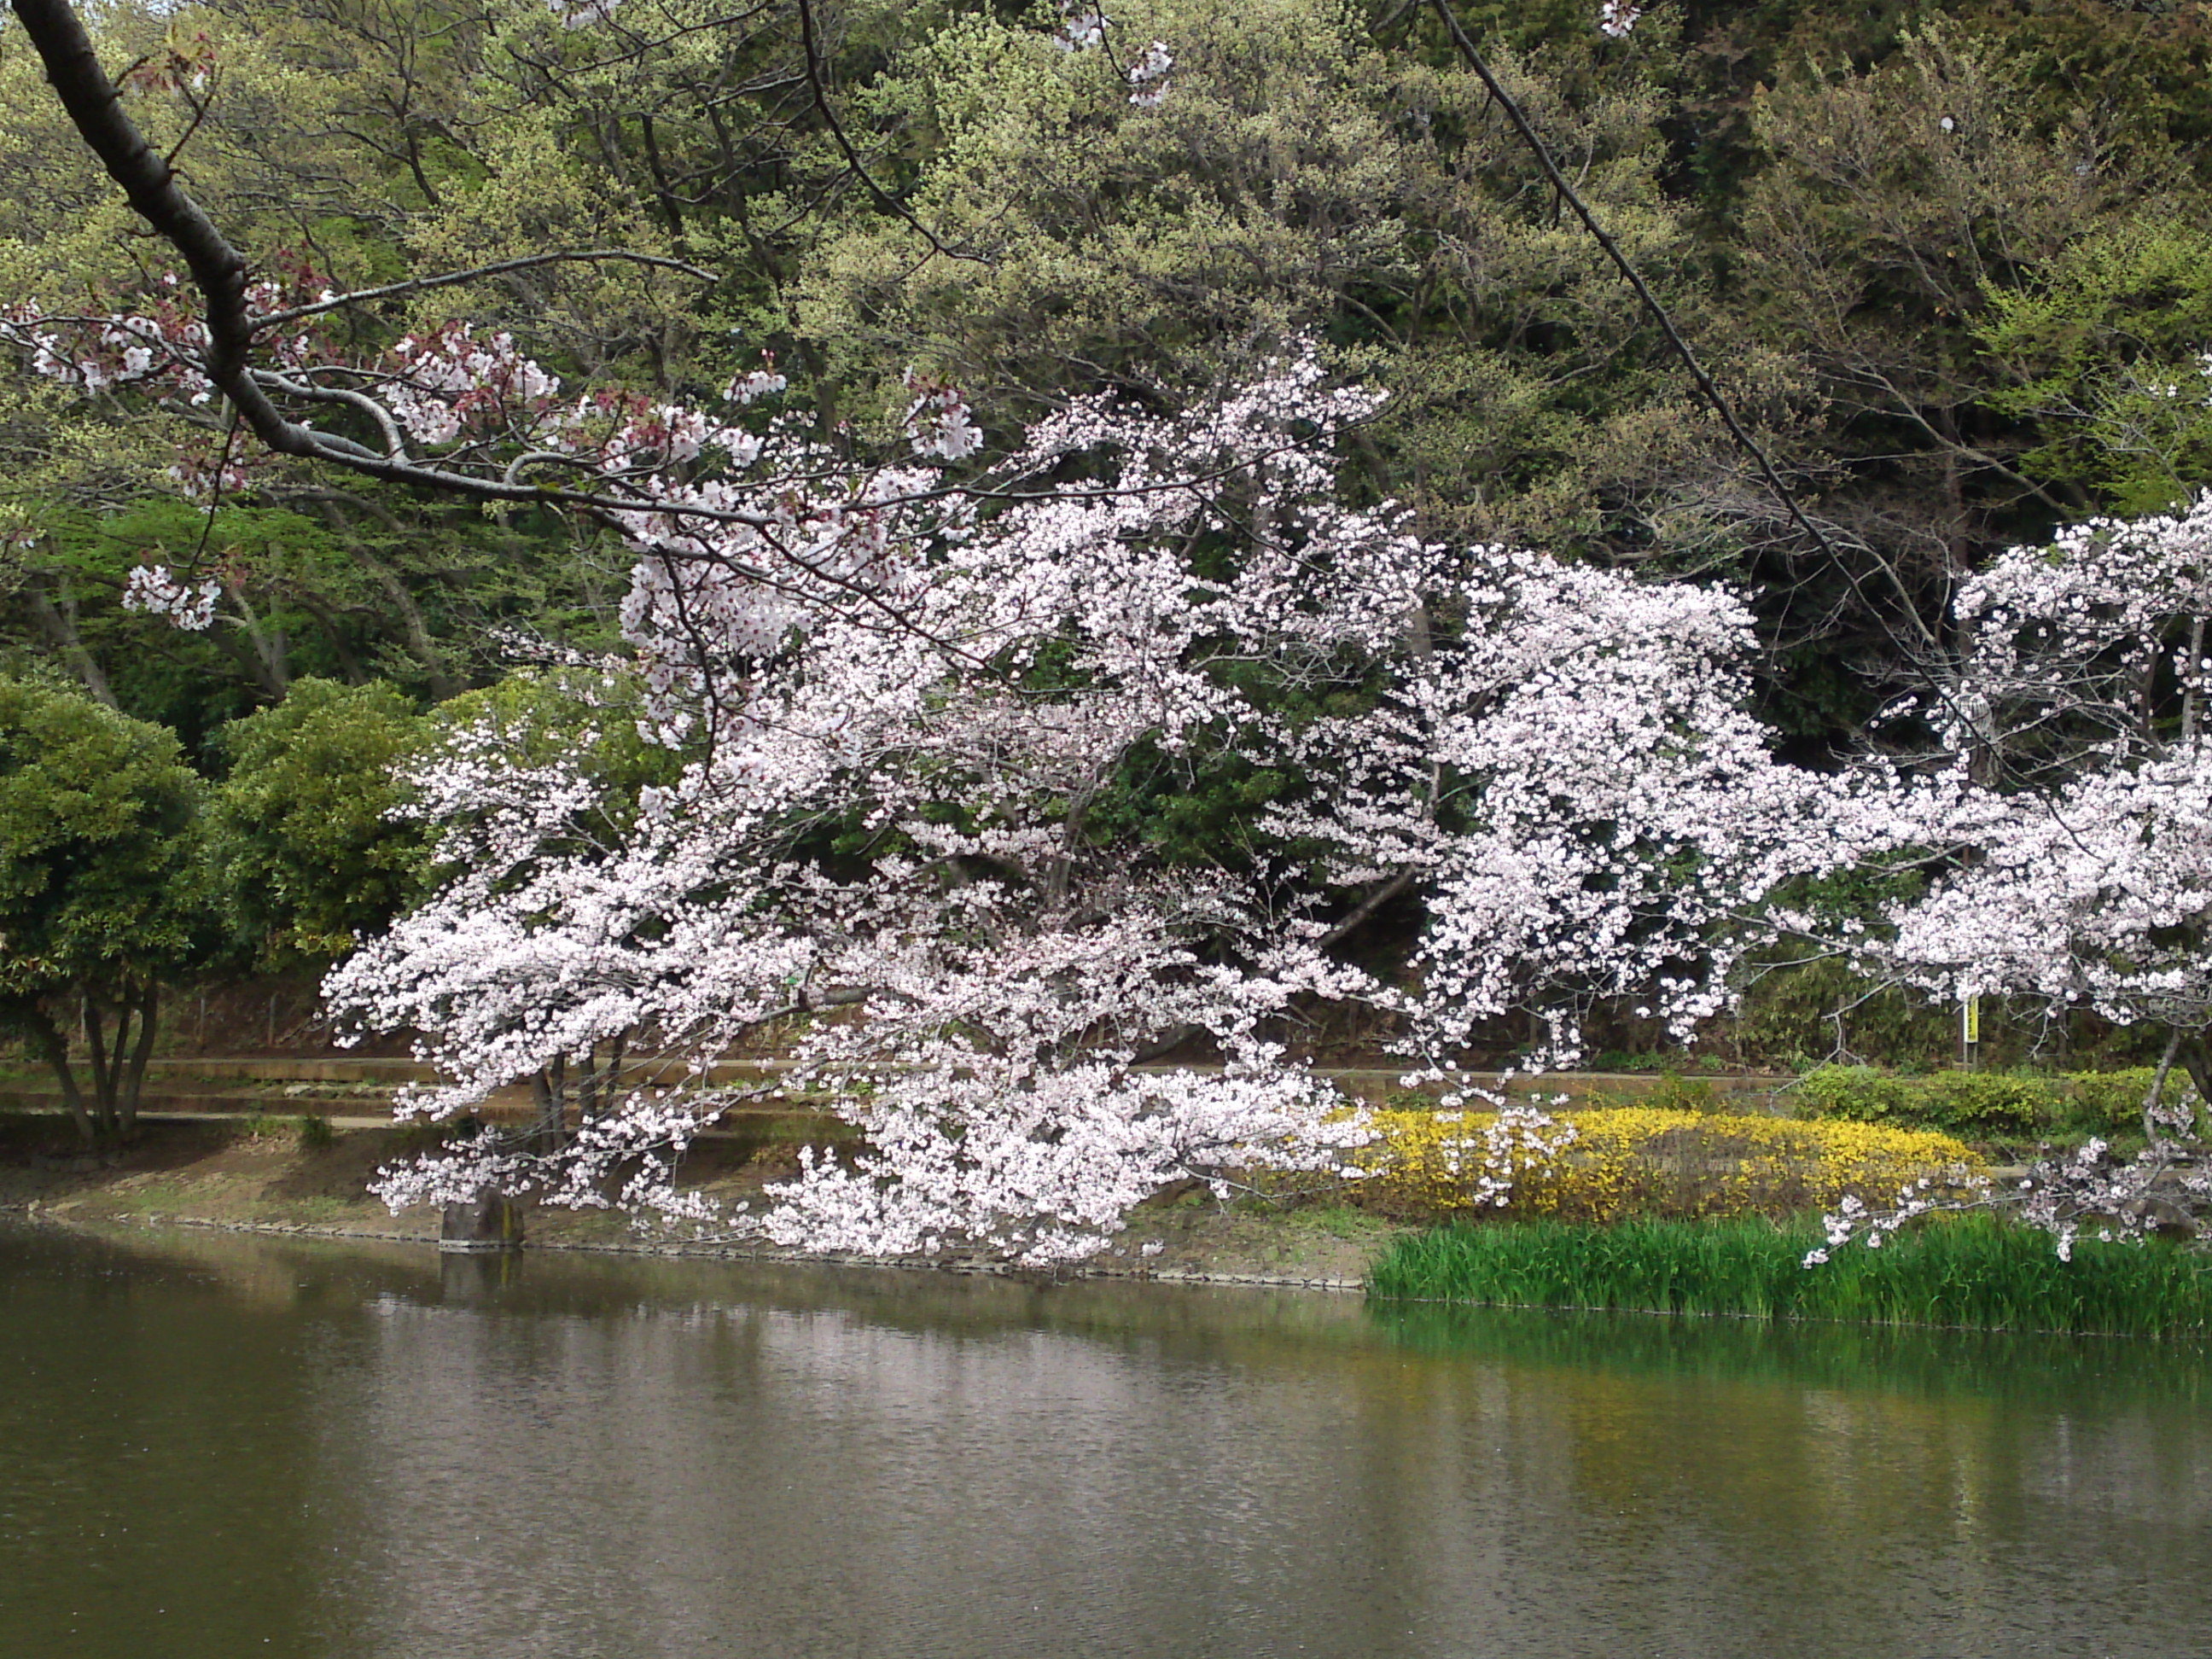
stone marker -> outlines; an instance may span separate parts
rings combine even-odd
[[[446,1204],[442,1214],[439,1247],[441,1251],[486,1251],[520,1249],[524,1240],[521,1208],[504,1196],[480,1194],[472,1200]]]

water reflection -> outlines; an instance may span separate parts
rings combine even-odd
[[[2200,1588],[2212,1563],[2212,1462],[2202,1358],[2149,1346],[1387,1309],[1337,1297],[532,1256],[515,1262],[204,1237],[131,1249],[1,1234],[1,1510],[10,1553],[30,1539],[37,1571],[0,1577],[0,1653],[233,1655],[262,1649],[355,1659],[469,1656],[1519,1655],[2175,1655],[2212,1649]],[[157,1517],[140,1543],[85,1530],[178,1500],[177,1455],[131,1455],[134,1413],[166,1411],[156,1436],[188,1432],[201,1449],[199,1535]],[[150,1649],[144,1607],[87,1626],[93,1590],[128,1582],[186,1602],[190,1617]],[[191,1601],[171,1548],[193,1576],[237,1592]]]

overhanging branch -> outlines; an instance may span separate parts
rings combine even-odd
[[[11,0],[13,9],[44,64],[46,75],[78,133],[124,191],[134,210],[182,256],[206,307],[210,342],[204,369],[261,441],[282,453],[312,457],[325,453],[319,435],[288,420],[250,375],[248,361],[255,330],[246,299],[249,264],[178,182],[173,168],[153,148],[123,107],[114,83],[102,69],[83,24],[66,0]]]
[[[622,250],[568,250],[503,260],[468,269],[338,294],[314,303],[259,315],[252,319],[255,329],[268,329],[343,307],[559,264],[621,262],[672,270],[705,283],[717,280],[714,273],[679,259]]]
[[[326,305],[256,318],[247,301],[250,264],[186,191],[124,107],[76,10],[66,0],[9,0],[74,127],[147,224],[181,255],[205,308],[210,345],[200,368],[259,441],[277,453],[328,463],[389,482],[497,501],[563,506],[604,512],[670,511],[666,505],[592,493],[557,490],[464,474],[410,460],[401,452],[382,453],[337,434],[322,433],[288,418],[269,394],[272,386],[290,395],[300,388],[251,365],[254,337],[261,329],[335,305],[568,258],[624,258],[706,276],[696,268],[652,256],[591,252],[550,254],[335,298]],[[702,515],[727,522],[765,523],[756,515],[727,513]],[[321,388],[302,395],[331,398]]]

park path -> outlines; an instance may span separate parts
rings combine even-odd
[[[139,1109],[142,1118],[227,1118],[313,1115],[329,1117],[334,1127],[371,1128],[391,1124],[392,1099],[406,1085],[434,1081],[434,1068],[414,1060],[349,1056],[204,1055],[155,1059],[149,1066]],[[1662,1079],[1644,1073],[1573,1073],[1516,1077],[1508,1082],[1511,1096],[1549,1103],[1563,1094],[1574,1107],[1625,1103],[1647,1097],[1661,1087]],[[843,1127],[827,1106],[801,1097],[738,1107],[731,1118],[763,1120],[742,1128],[757,1134],[773,1125],[801,1138]],[[1793,1079],[1770,1074],[1714,1073],[1694,1079],[1729,1106],[1757,1112],[1781,1109],[1779,1097]],[[1317,1073],[1370,1105],[1413,1103],[1396,1070],[1376,1067],[1316,1067]],[[0,1078],[0,1109],[39,1113],[60,1110],[60,1097],[49,1080],[33,1068],[20,1067]],[[771,1083],[794,1069],[790,1062],[768,1058],[717,1064],[706,1075],[710,1085]],[[696,1087],[696,1079],[681,1064],[647,1062],[624,1067],[623,1086]],[[493,1095],[484,1115],[496,1119],[525,1118],[535,1110],[529,1090],[519,1086]]]

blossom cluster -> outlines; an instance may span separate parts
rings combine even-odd
[[[123,608],[168,617],[183,629],[201,630],[211,625],[222,589],[221,583],[210,580],[193,586],[179,580],[164,567],[136,566],[127,577],[121,601]]]
[[[1632,0],[1602,0],[1598,15],[1598,27],[1601,33],[1610,39],[1624,39],[1631,33],[1642,15],[1642,9]]]
[[[726,526],[642,512],[622,519],[642,550],[626,611],[650,735],[687,757],[679,778],[622,807],[575,758],[521,761],[490,732],[460,734],[416,779],[453,880],[331,975],[331,1001],[361,1027],[413,1027],[448,1080],[413,1105],[448,1118],[568,1058],[631,1036],[705,1066],[763,1025],[811,1015],[782,1087],[833,1090],[868,1139],[857,1158],[816,1158],[763,1214],[716,1218],[785,1242],[889,1255],[987,1248],[1036,1263],[1066,1260],[1106,1243],[1133,1203],[1172,1181],[1201,1180],[1224,1194],[1255,1170],[1352,1180],[1364,1123],[1269,1032],[1310,1002],[1380,994],[1364,975],[1333,963],[1267,875],[1170,872],[1085,825],[1136,746],[1271,743],[1265,717],[1219,669],[1237,652],[1315,674],[1345,651],[1376,653],[1405,633],[1434,556],[1397,518],[1337,507],[1328,438],[1376,407],[1304,358],[1192,415],[1160,417],[1087,400],[1034,428],[997,476],[1087,475],[1085,486],[1029,493],[988,514],[930,492],[927,471],[884,469],[859,501],[726,483]],[[395,1202],[451,1191],[476,1166],[487,1183],[561,1194],[611,1180],[609,1158],[667,1173],[684,1139],[739,1095],[700,1085],[679,1097],[614,1098],[592,1138],[558,1150],[473,1141],[386,1178]],[[1236,569],[1200,578],[1186,550],[1207,534],[1248,544]],[[696,1221],[696,1200],[635,1173],[628,1188]],[[858,864],[825,851],[820,825],[848,824],[868,848]],[[1206,1063],[1156,1066],[1145,1057],[1182,1043],[1206,1050]],[[636,1113],[649,1128],[625,1139],[612,1131]]]
[[[1856,1237],[1872,1243],[1919,1217],[1960,1206],[2005,1209],[2053,1233],[2063,1252],[2082,1234],[2132,1238],[2158,1227],[2197,1233],[2212,1211],[2196,1093],[2174,1102],[2163,1089],[2168,1069],[2179,1065],[2201,1091],[2212,1085],[2203,1036],[2212,1018],[2212,766],[2203,712],[2211,668],[2204,633],[2212,606],[2212,495],[2178,514],[2078,525],[2048,545],[2013,549],[1961,588],[1955,604],[1958,670],[1933,698],[1929,720],[1955,751],[1954,786],[1923,819],[1929,878],[1846,946],[1869,970],[1944,996],[2008,995],[2166,1032],[2166,1058],[2143,1106],[2144,1150],[2124,1158],[2102,1141],[2039,1161],[2014,1188],[1987,1189],[1966,1200],[1911,1188],[1878,1206],[1858,1201],[1830,1217],[1832,1246]]]
[[[1506,548],[1475,548],[1427,589],[1455,624],[1407,641],[1373,708],[1288,735],[1315,787],[1276,817],[1281,833],[1332,849],[1340,884],[1413,878],[1427,898],[1412,1009],[1419,1037],[1436,1060],[1467,1046],[1484,1021],[1532,1014],[1550,1035],[1530,1064],[1569,1065],[1581,1050],[1581,1020],[1596,1005],[1627,1000],[1686,1041],[1731,998],[1742,952],[1770,934],[1762,908],[1778,888],[1901,844],[1919,831],[1915,793],[1881,769],[1831,777],[1778,763],[1765,731],[1747,710],[1750,615],[1722,588],[1662,586]]]

